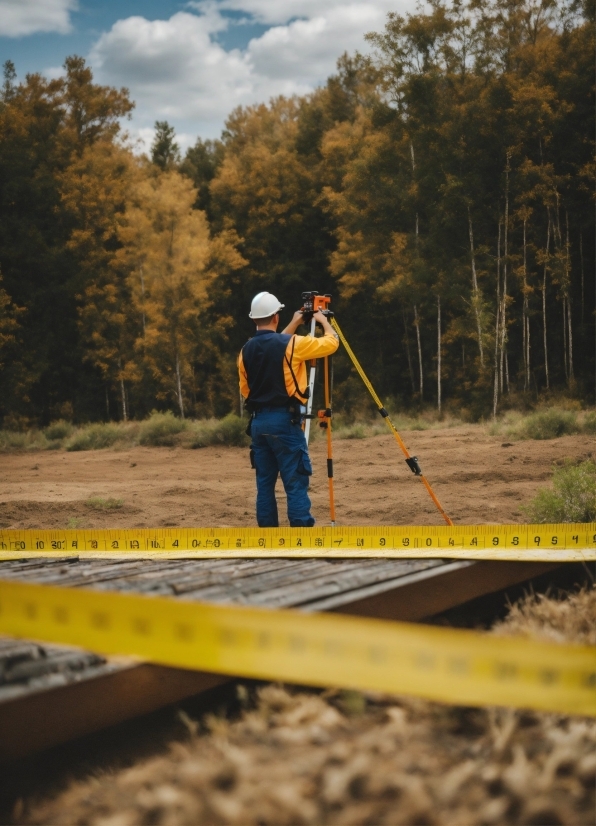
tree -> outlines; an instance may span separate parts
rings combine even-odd
[[[180,163],[180,152],[178,144],[175,141],[175,129],[169,125],[167,121],[155,121],[155,134],[151,149],[151,159],[153,163],[163,170],[169,170],[176,166]]]
[[[16,384],[0,386],[0,410],[33,420],[47,421],[67,401],[86,415],[95,407],[95,394],[104,390],[94,374],[84,368],[75,295],[85,289],[79,260],[69,244],[76,222],[62,198],[61,189],[65,170],[99,141],[113,142],[118,135],[120,119],[133,108],[125,91],[96,85],[82,58],[66,59],[64,77],[48,81],[39,75],[29,75],[24,83],[15,86],[13,68],[8,66],[0,109],[0,261],[7,291],[16,305],[27,310],[21,320],[23,330],[19,346],[19,361],[27,375],[20,376],[21,397],[17,395]]]
[[[198,322],[199,315],[208,302],[208,288],[216,275],[241,266],[244,262],[235,250],[233,234],[227,232],[212,240],[204,213],[192,208],[198,194],[190,181],[174,170],[157,175],[146,174],[135,186],[118,233],[122,246],[115,256],[115,265],[128,273],[127,282],[135,312],[139,333],[135,345],[138,357],[148,365],[158,385],[158,399],[174,400],[183,419],[197,390],[194,384],[194,363],[203,342],[204,333]]]

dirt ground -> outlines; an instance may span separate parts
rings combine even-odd
[[[249,465],[248,449],[220,447],[199,449],[135,447],[70,453],[54,451],[3,454],[0,458],[0,528],[65,528],[74,519],[77,527],[249,526],[254,524],[254,474]],[[568,459],[583,460],[596,454],[593,436],[567,436],[552,440],[508,442],[497,436],[489,436],[482,425],[464,425],[450,428],[405,432],[404,438],[450,517],[457,523],[513,523],[526,520],[521,509],[551,477],[553,465]],[[420,481],[412,475],[391,435],[334,441],[337,522],[346,525],[413,524],[444,524]],[[314,514],[320,524],[328,524],[328,490],[326,474],[326,442],[319,437],[310,448],[314,466],[311,490]],[[86,503],[93,498],[123,500],[120,508],[99,509]],[[286,524],[281,481],[278,485],[281,524]]]
[[[595,824],[596,722],[587,719],[493,709],[468,709],[403,698],[366,696],[348,692],[310,692],[267,686],[246,697],[246,710],[235,721],[219,715],[194,720],[178,710],[187,738],[174,738],[157,757],[130,759],[127,768],[90,772],[49,796],[18,798],[12,813],[12,823],[118,826],[214,824],[273,826],[280,824],[386,824],[390,826],[464,826],[468,824]],[[245,448],[139,448],[71,453],[50,451],[1,455],[0,527],[27,528],[97,527],[254,525],[254,479]],[[526,522],[522,508],[551,477],[553,465],[592,457],[596,451],[593,436],[568,436],[553,440],[508,443],[477,424],[403,434],[448,513],[457,523]],[[338,522],[345,524],[443,524],[420,481],[411,474],[390,435],[335,442],[335,479]],[[540,617],[528,633],[541,636],[551,617],[556,638],[595,643],[578,632],[577,621],[592,634],[596,623],[596,601],[592,593],[585,605],[569,604]],[[314,513],[321,524],[329,524],[325,441],[318,438],[311,449],[315,471],[311,491]],[[99,509],[88,502],[93,498],[122,500],[122,507]]]

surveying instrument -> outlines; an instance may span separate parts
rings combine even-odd
[[[347,341],[330,308],[331,294],[319,295],[318,291],[307,291],[302,293],[302,309],[304,323],[310,324],[310,335],[314,338],[316,323],[312,315],[319,311],[325,315],[338,336],[355,368],[374,401],[379,412],[405,457],[405,461],[410,469],[422,482],[436,507],[441,514],[447,525],[453,526],[453,522],[444,510],[430,484],[422,472],[417,457],[410,454],[397,429]],[[336,526],[333,478],[332,425],[333,356],[325,356],[323,360],[324,364],[324,410],[318,410],[316,414],[312,413],[314,390],[317,368],[317,360],[311,360],[308,387],[308,395],[303,427],[307,445],[309,441],[311,420],[319,419],[319,426],[327,432],[327,467],[329,490],[331,526]]]

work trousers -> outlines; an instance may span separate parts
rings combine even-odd
[[[309,480],[312,473],[312,468],[304,434],[299,424],[292,424],[292,414],[285,408],[265,408],[255,413],[251,426],[252,448],[254,455],[257,489],[256,509],[258,526],[263,527],[279,527],[278,512],[275,494],[275,488],[278,476],[281,475],[287,498],[287,510],[290,527],[309,527],[314,525],[315,521],[310,512],[311,504],[308,494]]]

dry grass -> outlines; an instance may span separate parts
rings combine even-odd
[[[93,824],[97,826],[212,824],[318,824],[384,824],[465,826],[471,824],[590,824],[595,822],[596,720],[494,708],[476,709],[441,705],[412,699],[329,691],[323,694],[268,685],[258,691],[250,708],[236,721],[211,716],[198,723],[184,716],[189,730],[188,743],[174,745],[169,753],[124,770],[72,785],[64,794],[21,816],[20,822],[44,824]],[[560,601],[533,597],[516,606],[496,632],[596,644],[596,589]]]

